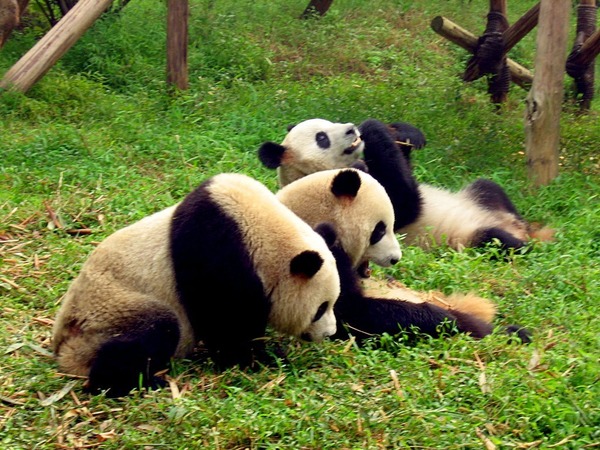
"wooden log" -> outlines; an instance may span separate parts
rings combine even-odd
[[[473,53],[477,44],[477,37],[470,32],[461,27],[450,20],[442,16],[436,16],[431,23],[431,28],[437,33],[472,53]],[[507,64],[509,68],[511,76],[511,81],[525,89],[529,89],[533,81],[533,75],[530,71],[511,59],[507,57]]]
[[[188,33],[189,3],[188,0],[168,0],[167,29],[167,84],[180,90],[184,90],[188,89],[188,69],[187,65]]]
[[[80,0],[55,26],[6,73],[0,84],[0,88],[17,90],[25,92],[44,76],[47,72],[75,43],[104,11],[111,5],[112,0]]]
[[[560,127],[560,116],[564,91],[564,81],[568,31],[571,4],[571,0],[541,0],[537,39],[536,45],[535,75],[532,87],[526,99],[525,124],[527,165],[529,178],[535,186],[547,184],[555,178],[558,174]]]
[[[505,51],[507,52],[511,49],[526,35],[536,26],[538,21],[540,4],[538,3],[529,10],[511,26],[503,33],[505,44]]]
[[[594,60],[600,53],[600,30],[598,30],[588,38],[585,41],[579,51],[577,56],[573,59],[578,64],[584,65],[591,64]]]

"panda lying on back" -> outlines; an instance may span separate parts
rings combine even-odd
[[[65,295],[53,328],[53,348],[62,372],[88,377],[87,389],[95,393],[106,389],[109,396],[122,396],[140,385],[154,386],[154,373],[167,368],[171,357],[186,357],[200,340],[219,367],[253,364],[253,358],[265,356],[263,338],[268,323],[281,332],[317,341],[336,333],[336,324],[333,309],[340,292],[340,282],[334,257],[321,236],[277,200],[274,194],[259,182],[239,174],[220,174],[204,182],[179,204],[158,212],[112,234],[94,250]]]
[[[315,171],[350,166],[363,167],[383,185],[394,206],[395,218],[394,231],[405,235],[405,243],[427,248],[445,243],[458,250],[468,247],[482,246],[497,240],[504,249],[523,247],[533,237],[545,238],[544,231],[536,235],[532,233],[529,225],[520,215],[502,188],[491,180],[479,179],[459,192],[453,192],[425,184],[418,184],[412,174],[409,160],[411,145],[417,148],[425,144],[424,137],[412,126],[400,123],[388,125],[370,118],[357,127],[350,123],[334,123],[321,119],[310,119],[292,127],[281,144],[270,142],[263,143],[259,150],[259,159],[267,168],[277,168],[281,186]],[[358,159],[364,152],[364,166]]]

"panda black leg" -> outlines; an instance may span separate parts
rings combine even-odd
[[[497,240],[500,242],[501,249],[505,251],[512,249],[520,249],[528,244],[510,233],[500,228],[492,227],[478,230],[476,236],[474,237],[472,245],[475,247],[482,247]]]
[[[169,362],[175,351],[179,341],[180,333],[177,320],[174,315],[170,317],[145,317],[138,324],[128,328],[124,332],[104,343],[98,351],[92,364],[86,389],[90,392],[95,394],[105,390],[108,397],[120,397],[126,395],[134,388],[143,387],[157,388],[160,384],[159,379],[154,376],[155,373],[168,367]]]
[[[480,339],[492,333],[493,331],[493,325],[478,318],[473,315],[457,311],[452,311],[451,314],[455,317],[457,328],[462,332],[469,334],[476,339]]]
[[[505,211],[511,213],[520,219],[521,217],[513,203],[500,185],[488,179],[478,179],[465,188],[471,198],[485,208],[493,211],[498,210]]]
[[[531,331],[523,327],[516,325],[510,325],[505,328],[506,333],[512,338],[517,337],[520,341],[520,342],[524,344],[528,344],[532,342],[532,335]]]

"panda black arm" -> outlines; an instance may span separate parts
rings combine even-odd
[[[338,331],[334,337],[341,338],[347,337],[345,327],[359,340],[385,333],[392,335],[398,334],[401,330],[411,334],[425,334],[434,337],[438,337],[443,333],[453,334],[457,331],[467,333],[478,339],[492,333],[494,326],[468,314],[451,312],[430,303],[413,303],[406,301],[373,298],[361,296],[343,300],[339,307],[336,303],[336,312],[342,324],[342,329]]]
[[[362,289],[358,275],[345,251],[336,240],[335,231],[326,226],[320,225],[316,229],[325,239],[335,258],[340,278],[341,293],[335,305],[335,314],[337,322],[337,331],[333,339],[349,339],[348,329],[359,340],[385,333],[393,335],[397,334],[402,330],[411,333],[415,331],[435,337],[439,336],[442,331],[451,332],[453,328],[444,324],[456,324],[456,328],[460,332],[470,333],[474,338],[481,338],[489,334],[493,331],[492,325],[468,314],[462,313],[455,314],[430,303],[414,303],[394,300],[366,297]]]
[[[394,230],[396,231],[410,223],[414,222],[421,212],[421,198],[417,183],[413,176],[407,160],[396,144],[387,126],[382,122],[369,118],[359,125],[360,132],[365,145],[364,152],[364,159],[370,173],[385,189],[394,207],[395,219]]]
[[[393,138],[403,153],[408,163],[410,164],[411,153],[413,149],[422,149],[426,144],[426,138],[420,129],[410,124],[403,122],[393,122],[388,125],[389,130]]]

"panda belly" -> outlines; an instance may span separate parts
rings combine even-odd
[[[175,356],[184,356],[192,350],[195,344],[193,331],[184,309],[177,296],[169,251],[168,230],[174,208],[169,208],[146,218],[131,226],[118,231],[105,240],[92,254],[68,290],[56,319],[53,332],[53,345],[61,369],[68,373],[87,376],[93,361],[102,346],[116,337],[127,338],[129,331],[143,328],[145,323],[152,329],[154,319],[165,318],[165,322],[178,327],[178,337]]]
[[[421,214],[417,220],[399,231],[406,234],[405,241],[409,245],[416,245],[427,249],[437,245],[446,244],[455,249],[460,250],[473,245],[479,231],[485,228],[498,227],[514,233],[520,232],[517,237],[525,237],[519,229],[523,228],[513,215],[504,211],[496,211],[488,210],[477,203],[464,192],[456,193],[424,184],[420,184],[419,188],[423,201]]]

